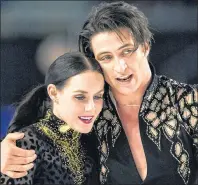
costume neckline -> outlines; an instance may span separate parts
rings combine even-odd
[[[55,115],[54,114],[51,109],[48,109],[45,114],[44,118],[40,119],[37,124],[37,125],[46,135],[50,136],[50,138],[54,140],[61,139],[68,139],[72,141],[77,139],[78,140],[82,134],[72,129],[67,123],[60,119]]]

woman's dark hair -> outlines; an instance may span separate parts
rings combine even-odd
[[[148,21],[144,14],[140,11],[136,7],[125,2],[112,2],[110,3],[104,2],[95,7],[93,7],[91,12],[87,20],[84,24],[79,36],[79,50],[89,57],[94,57],[94,55],[92,51],[90,41],[91,41],[91,37],[98,33],[104,32],[107,31],[113,31],[117,33],[119,37],[121,35],[119,28],[128,28],[132,33],[133,39],[134,37],[135,46],[138,47],[138,45],[146,43],[146,42],[151,45],[151,41],[153,38],[153,36],[151,32],[148,27]]]
[[[45,77],[45,84],[38,86],[28,93],[25,97],[20,103],[16,110],[8,130],[8,132],[12,132],[17,131],[23,128],[36,122],[39,118],[43,117],[47,109],[51,106],[50,103],[51,101],[48,95],[47,90],[47,86],[50,84],[54,84],[57,89],[61,90],[64,86],[67,80],[72,77],[79,74],[89,70],[92,71],[96,71],[103,74],[99,64],[94,58],[89,58],[85,57],[82,53],[78,52],[71,52],[63,55],[59,57],[51,64]]]

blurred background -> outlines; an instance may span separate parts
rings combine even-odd
[[[15,103],[21,100],[24,95],[35,86],[44,82],[44,75],[50,64],[59,56],[67,51],[78,50],[77,43],[78,35],[84,22],[90,11],[92,6],[99,4],[101,1],[1,1],[1,99],[1,128],[0,137],[2,138],[6,133],[9,122],[13,115]],[[148,18],[155,38],[150,55],[150,60],[156,68],[157,74],[163,74],[182,82],[192,84],[198,83],[198,76],[197,53],[198,39],[197,26],[198,22],[197,13],[197,2],[194,0],[187,0],[165,1],[125,1],[133,4],[142,10]]]

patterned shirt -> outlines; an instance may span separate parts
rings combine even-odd
[[[146,179],[142,181],[139,175],[132,156],[129,145],[116,109],[114,102],[109,93],[105,94],[104,108],[95,124],[95,130],[100,144],[99,148],[101,169],[100,170],[100,180],[102,184],[168,184],[189,185],[194,183],[196,177],[198,177],[198,85],[189,85],[177,82],[164,76],[159,76],[153,73],[151,82],[144,95],[139,114],[140,133],[148,167]],[[109,92],[109,86],[106,84],[106,91]]]

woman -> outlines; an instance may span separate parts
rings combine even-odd
[[[98,179],[97,174],[97,156],[91,156],[90,150],[93,154],[94,147],[90,145],[94,141],[92,137],[92,142],[87,141],[93,135],[85,135],[92,130],[93,124],[102,109],[104,88],[104,80],[100,66],[94,59],[87,59],[83,54],[77,53],[67,53],[61,56],[51,65],[45,78],[45,84],[37,87],[30,92],[25,99],[21,102],[16,111],[11,125],[8,132],[20,131],[24,133],[25,137],[17,142],[17,145],[25,149],[35,149],[37,157],[35,161],[34,166],[24,178],[12,179],[5,175],[1,174],[1,183],[4,184],[96,184]]]

